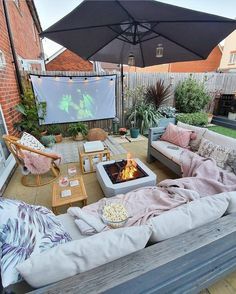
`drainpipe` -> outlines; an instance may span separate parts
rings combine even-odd
[[[9,17],[6,0],[3,0],[3,6],[6,23],[9,40],[12,53],[14,66],[15,66],[16,77],[19,91],[21,95],[24,93],[23,87],[21,79],[20,71],[19,68],[18,61],[14,45],[12,32],[11,29],[10,24]]]

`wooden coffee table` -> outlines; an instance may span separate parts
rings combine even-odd
[[[57,214],[57,208],[66,205],[72,206],[74,203],[82,201],[83,205],[87,205],[87,195],[84,184],[83,179],[81,176],[75,176],[71,178],[69,178],[69,181],[76,180],[80,181],[78,186],[71,187],[70,185],[69,185],[65,187],[61,187],[58,182],[53,183],[52,203],[52,209],[55,214]],[[63,191],[64,190],[71,190],[71,196],[65,197],[61,197],[61,191]]]

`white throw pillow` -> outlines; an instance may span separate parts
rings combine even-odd
[[[218,166],[221,168],[225,169],[227,164],[228,158],[230,154],[232,151],[232,149],[227,147],[216,144],[204,138],[202,138],[200,146],[198,152],[199,155],[204,157],[207,158],[213,158],[216,162],[217,166]]]
[[[153,232],[150,239],[151,242],[154,243],[170,238],[188,231],[215,220],[221,217],[225,212],[229,204],[229,197],[226,193],[225,195],[220,194],[218,195],[209,196],[198,199],[166,212],[156,217],[150,219],[149,224],[152,226]]]
[[[177,125],[178,126],[182,128],[190,130],[196,133],[196,139],[194,140],[190,140],[190,147],[192,151],[197,151],[199,148],[201,141],[202,138],[207,129],[205,128],[198,127],[190,125],[180,122],[178,122]]]
[[[30,134],[29,134],[26,132],[24,132],[22,136],[18,142],[23,145],[31,148],[37,150],[44,151],[45,149],[45,148],[35,137]]]
[[[16,267],[17,269],[28,283],[33,287],[41,287],[48,284],[53,283],[58,281],[83,272],[107,263],[127,255],[144,248],[150,238],[151,232],[151,228],[147,226],[134,226],[106,231],[81,240],[72,241],[64,245],[67,246],[58,246],[53,249],[48,250],[40,254],[31,257]]]

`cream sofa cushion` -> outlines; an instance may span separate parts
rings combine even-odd
[[[235,149],[236,149],[236,139],[225,136],[209,130],[208,130],[204,133],[203,138],[204,138],[216,144],[221,145],[228,148]]]
[[[19,265],[17,269],[27,282],[33,287],[41,287],[48,284],[53,283],[58,281],[99,266],[127,255],[144,248],[149,240],[151,233],[151,228],[148,226],[135,226],[125,228],[115,229],[96,234],[85,239],[72,241],[65,244],[67,246],[57,246],[40,254],[31,257]]]
[[[196,133],[197,136],[195,140],[190,140],[190,144],[191,150],[196,151],[197,151],[200,145],[201,141],[201,140],[207,129],[205,128],[198,127],[190,125],[180,122],[178,122],[177,125],[178,126],[182,128],[184,128],[192,131]]]
[[[71,236],[72,240],[77,240],[82,239],[87,237],[89,236],[82,235],[79,230],[75,223],[75,221],[74,217],[73,217],[67,213],[59,215],[56,216],[56,218],[58,218],[61,223],[62,223],[64,227],[66,232]]]
[[[187,149],[177,146],[174,144],[164,141],[159,140],[157,141],[153,141],[151,144],[151,146],[168,158],[178,164],[180,164],[180,157],[183,150],[185,150]]]
[[[206,224],[219,218],[223,215],[228,207],[230,198],[228,194],[219,194],[217,195],[209,196],[201,198],[180,206],[151,219],[150,218],[149,224],[152,226],[153,232],[150,239],[151,242],[154,243],[170,238],[198,227],[202,225]]]

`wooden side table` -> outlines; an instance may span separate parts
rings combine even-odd
[[[76,180],[80,181],[78,186],[71,187],[70,185],[69,185],[65,187],[61,187],[58,182],[53,183],[52,203],[52,209],[55,214],[57,214],[57,208],[61,206],[67,205],[72,206],[72,204],[81,201],[83,202],[83,205],[87,205],[87,198],[88,198],[84,184],[83,178],[80,176],[75,176],[71,178],[69,178],[69,181]],[[71,196],[65,197],[61,197],[61,191],[63,191],[64,190],[71,190]]]
[[[110,160],[110,152],[108,148],[107,148],[102,151],[90,152],[86,152],[82,149],[80,150],[79,148],[80,167],[82,174],[86,174],[88,173],[95,172],[95,167],[97,163]],[[86,166],[87,168],[84,167]]]

